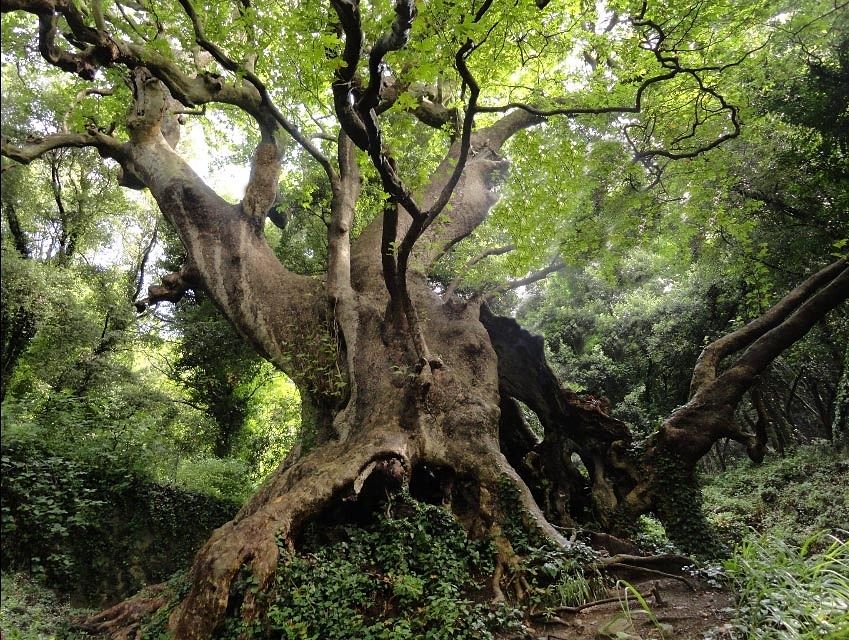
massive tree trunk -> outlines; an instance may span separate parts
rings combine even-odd
[[[510,134],[539,120],[520,111],[475,134],[476,157],[470,159],[452,197],[453,209],[449,223],[424,230],[424,249],[411,254],[401,285],[384,280],[384,217],[379,216],[351,246],[349,232],[360,183],[351,140],[340,132],[336,167],[330,174],[332,192],[328,274],[322,281],[287,272],[264,241],[261,224],[275,194],[280,155],[272,135],[265,136],[256,153],[251,181],[242,204],[229,205],[207,187],[172,149],[159,130],[169,104],[164,89],[141,68],[135,73],[136,107],[130,121],[131,141],[123,146],[104,146],[103,150],[120,161],[126,173],[149,187],[166,218],[175,226],[189,256],[184,268],[150,289],[148,301],[177,300],[187,287],[203,287],[235,328],[301,387],[306,417],[300,445],[231,522],[218,530],[198,554],[191,572],[191,590],[169,619],[169,628],[180,638],[210,638],[226,617],[233,582],[242,571],[250,571],[262,589],[270,584],[278,559],[278,540],[293,545],[304,525],[344,500],[355,500],[369,484],[416,487],[420,475],[437,476],[444,498],[473,535],[499,535],[498,485],[506,478],[516,484],[527,523],[559,543],[565,542],[545,518],[524,482],[502,453],[499,444],[499,362],[480,317],[480,301],[444,300],[429,287],[425,272],[439,254],[479,224],[495,201],[490,174],[503,166],[496,153]],[[457,152],[454,148],[420,199],[427,205],[437,200],[450,179]],[[395,242],[401,242],[416,219],[400,206],[393,214]],[[95,628],[115,631],[116,618],[105,617]],[[257,605],[249,594],[241,609],[248,616]],[[128,631],[123,617],[120,633]]]
[[[398,204],[383,213],[352,243],[349,233],[360,184],[352,140],[340,131],[336,163],[328,169],[332,195],[328,273],[322,280],[286,271],[266,243],[261,227],[275,196],[281,156],[272,131],[265,132],[256,152],[251,180],[242,203],[230,205],[209,189],[175,152],[161,131],[170,104],[166,89],[141,66],[134,73],[136,107],[128,120],[131,140],[123,145],[92,132],[89,142],[122,164],[126,182],[147,184],[166,218],[176,227],[189,257],[184,268],[150,289],[149,300],[178,300],[187,287],[202,287],[226,317],[254,347],[292,377],[302,390],[305,418],[300,445],[231,522],[217,530],[198,553],[190,573],[190,591],[171,614],[167,625],[177,638],[211,638],[232,609],[235,580],[247,570],[257,582],[259,594],[270,585],[279,559],[278,541],[294,546],[305,524],[334,509],[335,504],[372,494],[368,486],[416,487],[425,473],[440,479],[438,490],[471,535],[499,537],[504,514],[496,495],[505,479],[517,488],[525,523],[559,544],[567,544],[551,522],[566,526],[585,515],[616,529],[649,510],[674,523],[676,503],[668,501],[669,477],[689,483],[696,463],[720,437],[744,440],[755,458],[762,454],[763,442],[733,426],[733,409],[767,364],[849,294],[849,270],[844,259],[818,273],[758,321],[707,348],[695,370],[692,400],[672,415],[639,454],[626,425],[607,416],[600,405],[563,389],[545,362],[542,341],[521,329],[513,320],[493,316],[478,300],[443,299],[430,288],[426,272],[439,255],[479,225],[495,201],[493,174],[505,168],[498,152],[510,135],[540,119],[518,110],[454,145],[419,198],[425,207],[436,206],[450,183],[451,214],[442,225],[419,224],[426,218]],[[92,618],[91,629],[125,634],[139,622],[130,611],[149,613],[149,602],[136,607],[121,604],[114,614]],[[540,442],[524,425],[516,400],[537,413],[546,433]],[[402,245],[412,231],[423,243],[411,245],[407,260],[392,263],[386,246]],[[239,608],[243,616],[259,615],[262,600],[250,591]],[[453,171],[461,143],[476,148],[457,179]],[[720,360],[746,346],[748,350],[731,368],[719,375]],[[574,467],[575,453],[589,472],[587,479]]]

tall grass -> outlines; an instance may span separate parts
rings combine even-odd
[[[849,640],[849,540],[822,533],[808,537],[799,547],[765,535],[746,538],[726,565],[726,571],[733,581],[738,597],[737,627],[741,637],[751,640]]]

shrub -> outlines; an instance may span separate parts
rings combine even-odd
[[[11,568],[28,572],[49,586],[71,594],[76,602],[100,606],[107,605],[152,582],[160,581],[190,561],[192,555],[213,529],[230,519],[239,507],[233,503],[153,483],[117,466],[109,458],[99,467],[53,453],[40,444],[29,440],[12,441],[4,439],[2,450],[2,480],[0,494],[2,498],[0,558],[4,569]]]
[[[761,532],[771,532],[776,537],[790,540],[798,545],[815,533],[823,530],[835,534],[839,534],[837,527],[849,524],[849,494],[845,491],[849,483],[849,462],[827,443],[816,443],[801,447],[785,458],[770,457],[761,466],[743,462],[709,479],[703,489],[705,511],[726,542],[732,546],[741,542],[751,528]]]

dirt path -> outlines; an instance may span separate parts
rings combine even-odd
[[[681,582],[666,579],[658,581],[643,581],[633,585],[643,593],[649,592],[655,584],[660,595],[660,604],[651,596],[647,601],[652,613],[645,612],[633,595],[626,603],[623,590],[611,592],[611,597],[620,597],[619,601],[592,607],[575,614],[561,614],[560,620],[549,623],[535,622],[533,626],[535,638],[546,640],[730,640],[732,628],[730,620],[733,615],[733,601],[729,593],[699,583],[694,592]]]

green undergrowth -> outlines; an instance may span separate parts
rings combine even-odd
[[[393,497],[370,523],[359,526],[311,527],[296,554],[280,544],[281,560],[265,605],[266,616],[247,629],[238,611],[228,620],[220,638],[260,637],[299,640],[412,639],[416,638],[485,640],[500,630],[521,630],[520,612],[506,605],[492,605],[484,584],[493,570],[493,550],[489,540],[471,541],[450,512],[441,507],[418,502],[405,493]],[[237,591],[256,589],[250,576],[244,576]]]
[[[149,584],[159,582],[190,562],[194,553],[213,529],[230,519],[239,507],[233,503],[155,483],[107,458],[96,464],[60,454],[33,440],[16,440],[4,437],[2,444],[0,491],[2,506],[0,513],[0,560],[3,570],[24,572],[45,585],[70,596],[75,605],[105,607]]]
[[[738,544],[753,530],[799,545],[812,535],[822,531],[840,535],[840,529],[849,531],[849,458],[836,452],[828,443],[821,442],[800,447],[785,457],[770,456],[760,465],[742,462],[707,480],[703,489],[704,507],[708,518],[729,546]]]
[[[0,629],[4,640],[51,640],[76,637],[69,630],[69,621],[73,616],[82,615],[86,611],[72,608],[66,599],[61,598],[35,580],[21,573],[10,573],[4,572],[0,581]]]
[[[391,497],[367,524],[356,525],[314,525],[294,553],[281,543],[281,558],[271,591],[259,595],[265,613],[261,619],[245,624],[239,607],[233,607],[219,638],[280,638],[288,640],[403,640],[407,639],[488,640],[507,634],[515,638],[526,634],[522,608],[531,607],[538,611],[566,604],[579,604],[592,598],[598,586],[593,577],[584,577],[581,567],[592,551],[578,544],[573,552],[555,549],[519,526],[519,518],[507,522],[504,529],[520,561],[516,574],[507,575],[501,585],[509,586],[521,578],[532,588],[520,604],[494,603],[491,582],[496,560],[496,546],[491,539],[471,540],[454,516],[446,508],[417,501],[405,492]],[[244,575],[234,592],[236,601],[257,588],[250,575]]]
[[[567,549],[555,545],[538,530],[528,528],[524,521],[526,514],[519,501],[518,487],[505,477],[499,486],[499,499],[502,511],[508,515],[502,526],[507,540],[520,561],[516,575],[508,576],[508,581],[524,581],[529,590],[525,595],[527,607],[538,613],[554,612],[558,607],[579,605],[595,599],[606,591],[606,584],[600,574],[588,572],[584,569],[596,559],[595,551],[586,544],[575,542]]]
[[[708,519],[734,551],[724,565],[725,576],[737,600],[735,620],[737,637],[749,640],[849,640],[849,492],[849,461],[825,442],[799,447],[784,458],[769,457],[761,466],[743,462],[709,479],[704,486],[704,503]]]
[[[849,540],[823,534],[811,536],[800,545],[790,544],[767,535],[753,536],[745,540],[726,563],[725,568],[738,599],[736,624],[740,637],[749,640],[844,640],[849,637]]]

